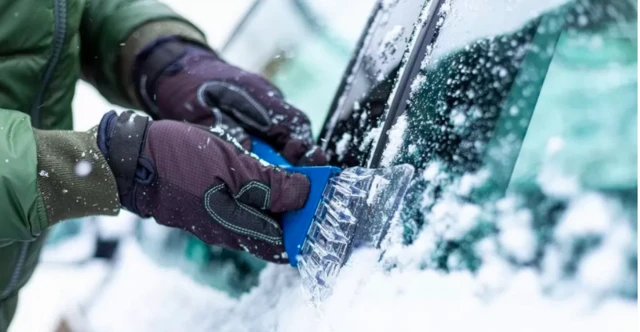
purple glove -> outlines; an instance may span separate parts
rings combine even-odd
[[[285,102],[280,91],[261,76],[244,71],[223,61],[211,50],[204,46],[187,42],[175,37],[164,37],[148,46],[137,56],[132,75],[136,83],[136,90],[148,113],[157,118],[179,120],[209,126],[219,126],[238,140],[245,149],[250,149],[251,145],[249,137],[245,131],[260,138],[271,145],[291,163],[297,165],[320,165],[328,163],[326,156],[313,142],[309,119],[304,113]]]
[[[245,250],[262,259],[282,263],[289,262],[284,252],[281,227],[277,217],[280,213],[301,208],[306,201],[310,184],[305,176],[286,172],[282,169],[264,165],[240,147],[229,143],[230,138],[219,129],[209,130],[203,127],[170,120],[150,121],[148,117],[137,116],[132,112],[125,112],[119,116],[113,111],[104,116],[99,126],[98,144],[115,176],[122,206],[142,217],[153,217],[161,224],[189,231],[206,243],[213,244],[236,250]]]

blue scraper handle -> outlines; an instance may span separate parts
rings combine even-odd
[[[299,173],[306,175],[310,181],[311,185],[309,195],[305,204],[301,209],[284,213],[281,220],[283,229],[284,246],[290,262],[293,267],[297,266],[297,262],[296,258],[299,254],[313,219],[316,209],[321,201],[324,190],[330,178],[335,175],[341,172],[341,168],[329,166],[319,166],[299,167],[293,166],[289,163],[269,145],[258,139],[252,136],[252,152],[265,161],[271,164],[282,167],[288,171]]]

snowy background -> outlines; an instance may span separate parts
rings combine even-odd
[[[450,196],[430,208],[431,225],[424,228],[411,245],[402,245],[400,229],[395,229],[387,246],[387,253],[380,265],[378,251],[358,251],[342,272],[333,296],[317,308],[309,304],[302,292],[297,271],[289,267],[270,265],[261,273],[258,286],[239,298],[232,298],[223,293],[197,283],[177,269],[159,266],[146,255],[134,239],[127,239],[121,249],[119,262],[112,268],[101,262],[91,262],[75,267],[52,264],[42,264],[21,293],[18,311],[10,331],[52,331],[63,316],[87,331],[386,331],[611,331],[622,332],[638,330],[636,299],[610,295],[634,278],[624,259],[632,252],[637,252],[637,229],[619,202],[601,194],[576,190],[565,194],[567,206],[551,236],[558,245],[545,262],[545,273],[526,268],[515,268],[499,257],[497,248],[505,248],[518,257],[529,257],[533,251],[530,211],[519,206],[516,198],[506,198],[496,207],[495,222],[504,229],[496,241],[483,241],[475,246],[485,262],[476,274],[463,269],[446,272],[427,268],[426,258],[434,253],[437,238],[458,236],[475,223],[483,209],[458,199],[470,188],[482,182],[482,174],[468,175],[450,190]],[[234,1],[164,0],[207,32],[210,43],[215,47],[220,47],[250,4],[250,0]],[[74,124],[79,131],[96,125],[104,111],[112,108],[90,87],[80,82],[74,104]],[[593,234],[603,237],[603,244],[580,262],[574,279],[564,281],[560,272],[567,248],[574,237]],[[64,258],[87,250],[91,243],[80,238],[76,241],[46,253],[43,259]],[[116,233],[130,230],[132,217],[123,213],[121,217],[106,220]],[[551,177],[539,181],[551,191],[559,185],[564,188],[570,179]],[[441,177],[438,164],[425,169],[421,178],[432,181]],[[406,121],[401,119],[393,130],[401,132]],[[548,149],[554,151],[558,146],[550,140]],[[394,158],[393,152],[385,157],[389,161]]]

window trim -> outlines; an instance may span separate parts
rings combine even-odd
[[[403,114],[407,106],[411,91],[411,84],[420,71],[422,62],[426,56],[427,50],[427,46],[437,38],[439,33],[439,28],[438,24],[439,18],[446,19],[446,15],[440,10],[446,0],[431,0],[434,1],[428,14],[427,19],[420,30],[416,42],[411,50],[404,50],[410,53],[401,73],[396,90],[393,94],[393,99],[389,105],[379,138],[373,151],[369,158],[368,167],[373,168],[379,167],[386,146],[389,139],[388,132],[396,122],[399,116]]]
[[[338,110],[343,95],[347,92],[346,90],[349,86],[348,78],[351,76],[359,59],[363,56],[364,48],[368,39],[368,33],[376,19],[382,6],[381,1],[378,1],[374,6],[369,17],[357,42],[354,47],[354,51],[346,67],[329,108],[319,136],[317,144],[323,148],[321,149],[326,149],[326,142],[328,142],[333,134],[333,129],[331,125],[332,119],[335,114]]]

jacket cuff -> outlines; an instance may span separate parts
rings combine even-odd
[[[37,146],[37,166],[38,175],[37,180],[49,226],[66,219],[76,218],[94,215],[117,215],[120,209],[120,203],[115,179],[104,157],[98,148],[96,140],[97,135],[95,128],[87,132],[34,130]]]

